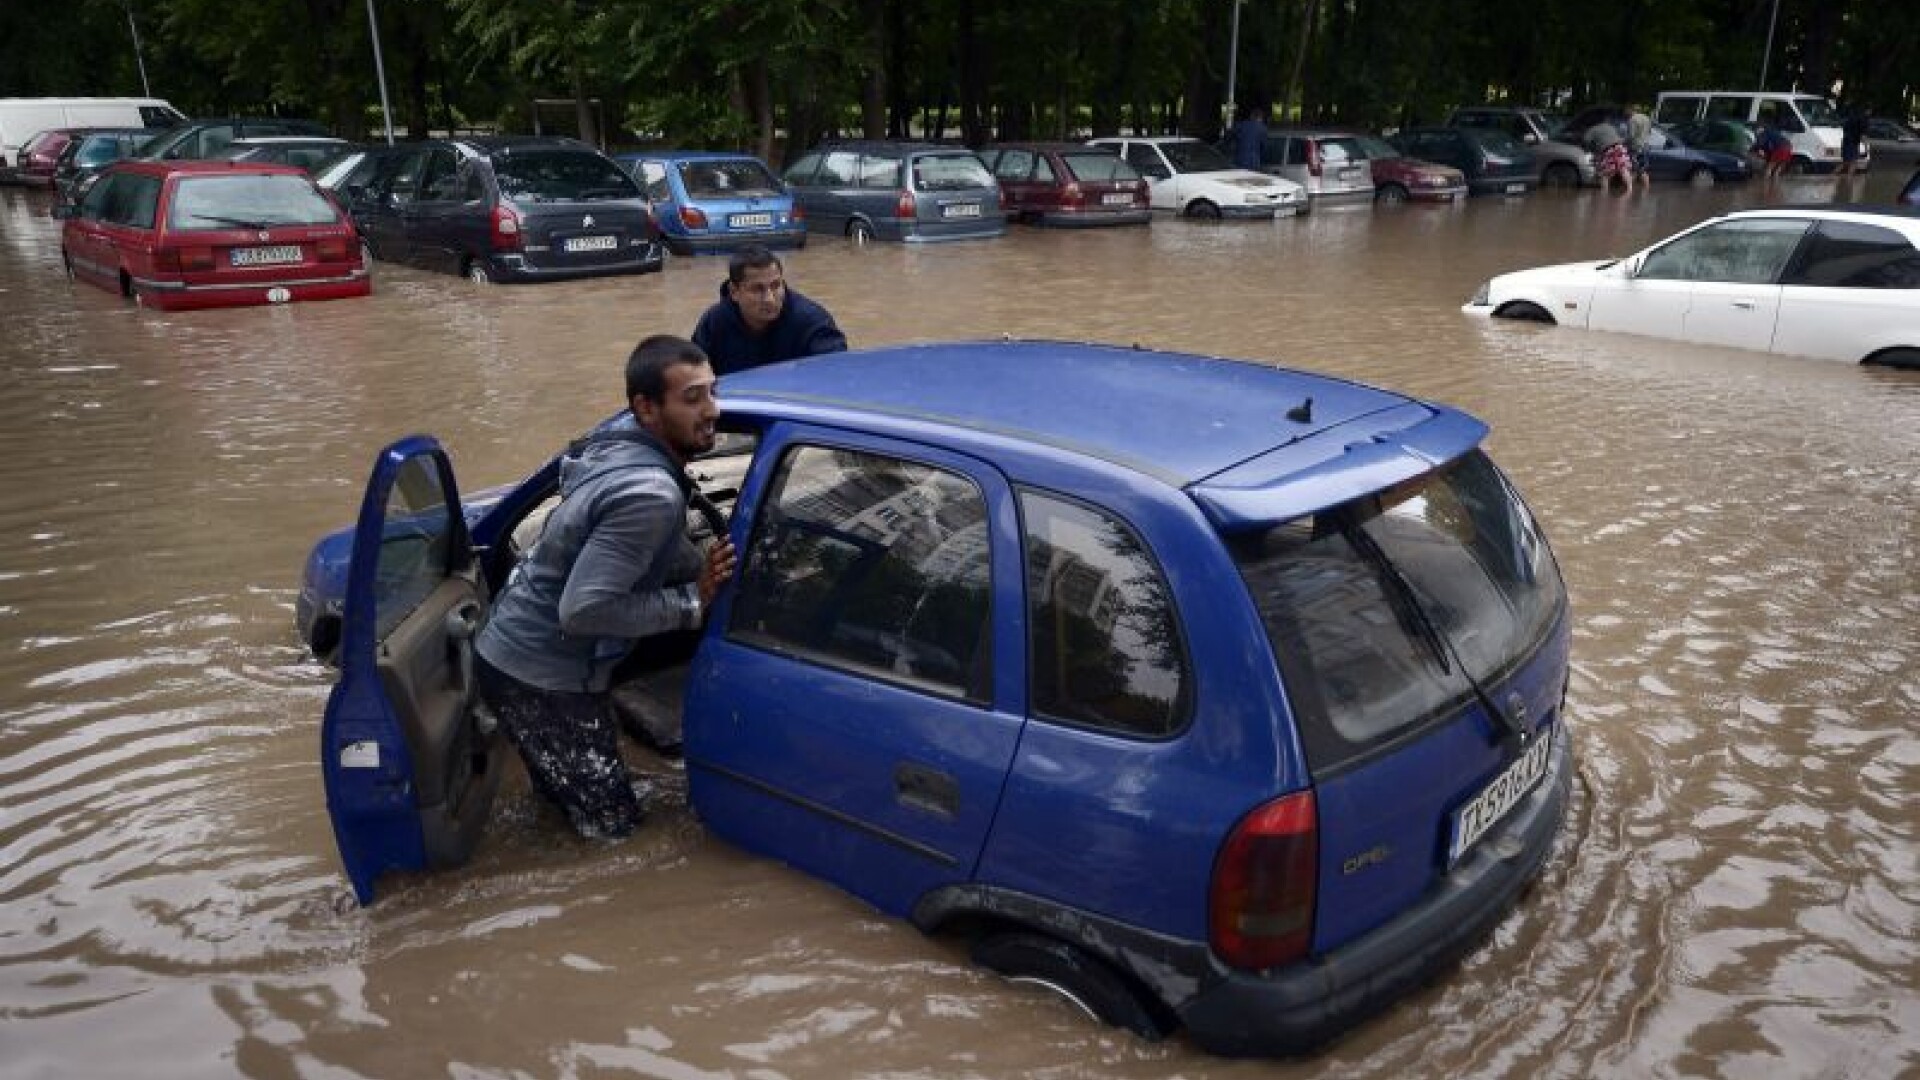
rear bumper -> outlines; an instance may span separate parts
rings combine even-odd
[[[1050,227],[1092,227],[1147,224],[1151,221],[1152,213],[1150,209],[1142,208],[1124,211],[1074,211],[1052,210],[1033,214],[1029,220],[1038,225]]]
[[[526,256],[518,253],[496,253],[488,255],[486,260],[492,280],[503,283],[527,283],[658,272],[664,267],[665,247],[658,241],[649,243],[638,257],[602,262],[544,266],[530,262]]]
[[[218,307],[259,305],[362,297],[371,294],[371,278],[363,268],[338,277],[312,278],[282,281],[204,284],[160,279],[136,278],[131,282],[137,299],[144,306],[161,310],[185,310]]]
[[[807,238],[805,226],[781,231],[698,236],[681,235],[669,233],[663,235],[663,242],[674,255],[685,255],[732,252],[748,245],[759,245],[775,250],[804,248]]]
[[[1419,906],[1346,946],[1315,961],[1266,976],[1214,966],[1214,973],[1191,998],[1174,1006],[1196,1042],[1212,1053],[1240,1056],[1288,1056],[1311,1050],[1448,968],[1492,931],[1543,869],[1569,801],[1572,777],[1571,737],[1559,730],[1550,773],[1516,809],[1503,827],[1486,837]]]
[[[1472,195],[1512,195],[1516,196],[1529,194],[1537,187],[1538,181],[1532,176],[1518,177],[1509,176],[1493,178],[1476,178],[1469,180],[1468,185]]]

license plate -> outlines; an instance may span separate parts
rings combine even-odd
[[[1547,773],[1551,757],[1553,728],[1548,727],[1520,759],[1511,765],[1454,814],[1452,825],[1452,839],[1449,851],[1449,863],[1456,861],[1496,824],[1536,786]]]
[[[1134,199],[1132,195],[1124,193],[1110,193],[1104,195],[1102,199],[1103,205],[1132,205]]]
[[[1505,186],[1505,193],[1510,194],[1518,194],[1523,193],[1526,189],[1525,183],[1510,183]]]
[[[562,250],[569,253],[614,250],[618,247],[618,237],[609,235],[568,238],[563,241]]]
[[[772,226],[772,215],[768,213],[732,214],[728,219],[729,226],[736,229],[757,228],[766,228]]]
[[[255,266],[274,265],[300,262],[302,257],[301,248],[295,245],[239,248],[230,250],[230,261],[233,266]]]
[[[1358,178],[1360,171],[1357,167],[1347,167],[1339,170],[1338,175],[1338,179],[1350,181]]]
[[[941,208],[942,216],[946,218],[976,218],[981,216],[981,206],[977,203],[947,204]]]

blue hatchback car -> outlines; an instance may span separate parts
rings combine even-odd
[[[806,240],[806,219],[789,190],[760,159],[745,154],[672,151],[618,154],[614,159],[639,182],[652,205],[653,218],[668,249],[679,255],[712,252],[728,252],[751,243],[775,249],[804,247]]]
[[[642,675],[658,690],[680,687],[691,808],[716,835],[828,881],[931,933],[966,935],[980,964],[1062,994],[1098,1018],[1154,1038],[1184,1026],[1198,1045],[1222,1054],[1292,1054],[1320,1045],[1449,966],[1501,921],[1542,869],[1569,799],[1572,747],[1563,712],[1569,660],[1569,601],[1542,529],[1482,447],[1487,426],[1452,408],[1329,377],[1227,360],[1085,344],[1001,342],[910,346],[821,356],[727,376],[724,446],[693,469],[730,515],[694,530],[727,529],[743,558],[687,662]],[[553,495],[556,463],[464,510],[449,462],[434,439],[415,435],[379,453],[356,529],[321,541],[302,587],[301,630],[341,668],[323,723],[323,775],[342,859],[362,902],[383,873],[458,865],[480,841],[505,748],[490,719],[475,712],[468,640],[516,555],[515,531]]]

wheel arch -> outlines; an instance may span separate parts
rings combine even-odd
[[[1860,363],[1864,366],[1879,366],[1912,371],[1920,371],[1920,346],[1894,346],[1878,349],[1863,358]]]

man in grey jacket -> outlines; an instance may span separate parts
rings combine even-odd
[[[703,351],[683,339],[659,334],[639,342],[626,364],[627,413],[573,444],[560,462],[560,500],[505,584],[476,643],[479,690],[523,758],[537,791],[564,809],[577,832],[590,837],[623,837],[636,829],[644,812],[620,755],[608,694],[612,672],[640,638],[699,626],[716,592],[732,573],[736,554],[723,535],[702,555],[687,536],[688,460],[713,447],[719,408],[714,393],[715,376]]]

